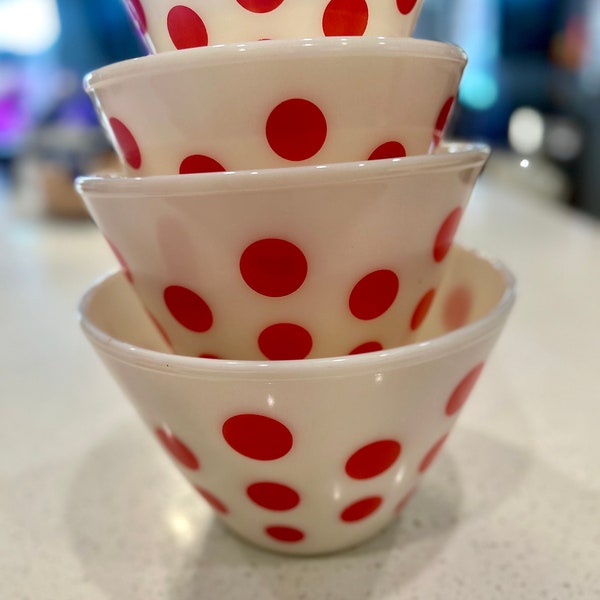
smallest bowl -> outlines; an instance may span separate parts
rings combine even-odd
[[[416,343],[396,349],[357,356],[281,362],[208,360],[172,355],[122,273],[110,274],[97,281],[85,294],[78,309],[83,332],[129,398],[154,436],[195,490],[211,505],[222,522],[245,539],[264,548],[284,553],[315,554],[340,550],[366,540],[391,522],[410,498],[446,440],[480,374],[514,304],[515,279],[503,265],[455,245],[443,285]]]
[[[159,52],[218,44],[273,39],[283,39],[328,36],[411,36],[424,0],[187,0],[180,2],[157,0],[124,0],[132,18],[151,52]]]

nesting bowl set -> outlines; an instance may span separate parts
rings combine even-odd
[[[107,66],[87,75],[84,84],[123,166],[120,174],[90,174],[75,181],[77,189],[120,264],[120,271],[103,276],[85,293],[78,312],[84,333],[165,451],[222,522],[249,542],[280,553],[311,554],[340,550],[369,538],[394,519],[413,493],[444,442],[480,374],[515,300],[515,282],[507,267],[452,242],[489,152],[487,145],[446,141],[444,133],[468,57],[458,46],[411,38],[421,1],[201,0],[174,6],[162,0],[126,0],[131,13],[152,54]]]

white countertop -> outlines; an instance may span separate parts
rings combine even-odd
[[[210,510],[167,461],[78,329],[75,305],[88,284],[116,263],[94,225],[87,222],[55,222],[19,214],[18,202],[0,196],[0,426],[0,598],[23,600],[218,600],[390,600],[599,599],[600,591],[600,223],[570,211],[543,193],[527,190],[518,183],[525,175],[516,166],[514,171],[490,168],[479,182],[459,234],[460,241],[501,259],[513,269],[519,281],[519,299],[509,322],[442,455],[397,523],[377,538],[353,550],[328,557],[303,559],[274,555],[242,543],[213,521]]]

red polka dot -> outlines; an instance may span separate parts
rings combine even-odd
[[[447,331],[452,331],[461,327],[467,323],[469,315],[472,309],[473,299],[471,292],[465,285],[459,285],[449,292],[445,301],[443,309],[443,322]]]
[[[287,427],[277,420],[262,415],[252,414],[240,414],[230,418],[223,424],[222,433],[225,440],[235,451],[249,458],[264,461],[276,460],[283,457],[291,450],[293,443],[293,436]]]
[[[395,273],[389,270],[379,270],[371,273],[362,278],[354,287],[350,295],[349,302],[349,307],[352,314],[357,318],[363,320],[371,320],[382,316],[392,305],[396,299],[399,289],[399,278]]]
[[[452,97],[448,98],[440,111],[436,121],[434,130],[433,139],[434,145],[437,146],[441,142],[451,109],[452,109],[455,99],[453,95]]]
[[[290,323],[280,323],[269,326],[259,334],[258,342],[259,348],[266,358],[273,360],[298,360],[306,358],[312,349],[313,341],[309,332],[301,326]]]
[[[167,28],[171,39],[174,45],[178,49],[208,46],[208,35],[205,24],[199,15],[189,7],[178,5],[170,9],[167,18]]]
[[[484,363],[480,363],[469,372],[461,381],[454,390],[447,403],[445,409],[446,415],[451,416],[457,413],[461,409],[468,398],[480,375],[484,367]]]
[[[199,355],[199,358],[210,359],[217,360],[221,360],[221,357],[217,355],[208,353],[204,353]]]
[[[154,431],[168,452],[182,465],[191,470],[198,470],[200,467],[199,461],[190,449],[169,430],[167,428],[159,427]]]
[[[280,6],[284,0],[237,0],[238,4],[247,10],[254,13],[266,13],[270,12],[274,10]]]
[[[112,242],[107,238],[105,238],[108,244],[116,258],[125,276],[130,283],[133,283],[133,276],[122,254]]]
[[[405,147],[400,143],[395,141],[391,141],[380,145],[373,151],[369,157],[369,160],[376,160],[396,158],[401,158],[406,156],[406,152]]]
[[[367,28],[369,16],[369,10],[366,0],[331,0],[328,4],[323,14],[322,23],[323,32],[325,36],[362,36]]]
[[[416,5],[418,0],[396,0],[397,7],[400,12],[405,15],[410,14]]]
[[[205,155],[190,155],[183,160],[180,165],[179,172],[181,174],[205,173],[216,172],[225,172],[226,170],[217,160]]]
[[[269,115],[266,125],[266,136],[269,144],[273,151],[281,157],[290,161],[301,161],[310,158],[319,152],[325,142],[327,135],[327,121],[321,110],[313,103],[305,99],[293,98],[280,103]]]
[[[204,489],[197,486],[194,486],[197,491],[212,508],[217,512],[224,514],[229,514],[229,509],[224,503],[211,493]]]
[[[446,257],[450,249],[462,218],[463,212],[461,207],[456,207],[445,219],[437,233],[434,244],[433,253],[434,260],[437,262],[442,262]]]
[[[435,295],[435,289],[430,289],[421,299],[417,305],[413,313],[411,320],[411,328],[413,331],[417,329],[421,326],[427,315],[430,309]]]
[[[281,239],[262,239],[248,246],[243,253],[240,260],[240,272],[246,284],[256,292],[269,297],[282,297],[291,294],[300,288],[306,277],[308,269],[308,263],[302,251],[292,243]]]
[[[370,342],[367,342],[358,346],[352,350],[349,354],[354,355],[362,354],[372,352],[377,352],[383,350],[383,347],[381,343],[374,341]]]
[[[266,534],[275,540],[288,543],[296,543],[302,541],[305,537],[305,533],[298,529],[292,527],[282,526],[269,526],[265,528]]]
[[[340,515],[340,520],[347,522],[354,522],[362,520],[368,517],[373,513],[381,506],[383,499],[379,496],[375,496],[369,497],[356,502],[344,509]]]
[[[286,511],[294,508],[300,503],[300,496],[294,489],[282,484],[270,482],[259,482],[249,485],[246,491],[249,497],[255,504],[269,510],[278,511]]]
[[[397,514],[401,512],[408,504],[415,494],[418,488],[414,487],[398,502],[398,503],[394,509],[394,512]]]
[[[206,332],[212,327],[213,321],[213,315],[207,303],[196,293],[182,286],[168,286],[164,292],[164,300],[167,307],[174,318],[184,327],[195,332]]]
[[[147,31],[147,21],[144,9],[141,0],[126,0],[126,3],[129,9],[131,15],[134,21],[142,34],[145,34]]]
[[[141,153],[139,147],[135,138],[125,124],[115,117],[109,119],[109,123],[116,140],[116,144],[120,151],[126,163],[132,168],[137,170],[141,167],[142,161]]]
[[[352,478],[361,480],[375,477],[381,474],[390,468],[397,460],[401,453],[401,444],[394,440],[379,440],[363,447],[358,450],[350,457],[346,463],[345,468],[346,473]]]
[[[153,314],[148,311],[146,311],[150,319],[155,327],[162,337],[165,342],[172,348],[173,346],[170,338],[167,333],[163,327]]]
[[[440,439],[434,445],[426,454],[421,461],[418,469],[420,473],[424,472],[429,468],[444,444],[448,436],[447,434]]]

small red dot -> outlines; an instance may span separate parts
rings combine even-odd
[[[401,512],[408,504],[411,501],[417,490],[417,488],[413,487],[398,503],[395,508],[394,511],[396,514]]]
[[[296,507],[300,501],[300,496],[296,491],[288,486],[282,484],[271,482],[259,482],[249,485],[246,491],[249,498],[257,505],[269,510],[278,511],[287,511]]]
[[[401,444],[394,440],[380,440],[371,443],[357,450],[347,461],[345,467],[346,473],[352,478],[361,480],[373,478],[388,470],[397,460],[401,453]]]
[[[445,259],[450,249],[462,218],[463,212],[462,207],[456,207],[445,219],[437,233],[434,244],[433,253],[434,260],[439,263]]]
[[[281,297],[291,294],[300,288],[304,282],[308,271],[308,264],[304,254],[297,246],[285,240],[269,238],[254,242],[245,249],[240,260],[240,271],[244,280],[249,287],[258,293],[270,297]]]
[[[261,351],[268,360],[300,360],[306,358],[312,349],[313,342],[312,337],[306,329],[298,325],[290,323],[278,323],[268,327],[261,332],[258,339],[258,345]]]
[[[193,10],[187,6],[177,5],[170,9],[167,18],[167,28],[171,39],[174,45],[178,49],[208,46],[208,35],[205,24],[199,15]]]
[[[439,113],[435,124],[433,138],[434,146],[438,146],[441,141],[443,137],[444,131],[452,108],[455,100],[455,96],[451,96],[453,97],[448,98]]]
[[[199,461],[190,449],[168,429],[165,427],[160,427],[155,429],[155,433],[160,440],[167,451],[182,465],[191,470],[198,470],[200,467]]]
[[[441,449],[447,438],[449,434],[446,434],[434,444],[434,445],[426,454],[421,461],[419,465],[418,471],[421,473],[425,472],[431,465],[434,460]]]
[[[306,537],[304,532],[296,528],[284,526],[270,526],[265,528],[266,534],[275,540],[288,543],[296,543],[302,541]]]
[[[213,315],[208,305],[199,295],[185,287],[179,286],[169,286],[164,291],[164,300],[167,307],[174,318],[184,327],[195,332],[206,332],[212,327],[213,321]]]
[[[290,161],[302,161],[312,157],[319,152],[325,142],[327,135],[327,121],[319,107],[307,100],[299,98],[293,98],[280,103],[269,115],[266,125],[266,136],[269,144],[273,151],[281,157]]]
[[[396,0],[397,7],[400,12],[405,15],[410,14],[416,5],[418,0]]]
[[[205,155],[190,155],[183,160],[180,165],[179,172],[181,174],[207,173],[216,172],[225,172],[226,170],[217,160]]]
[[[446,405],[445,411],[447,416],[451,416],[457,413],[462,408],[473,389],[484,367],[484,363],[480,363],[471,370],[461,381],[456,387],[452,393]]]
[[[204,489],[198,486],[194,486],[197,491],[212,508],[217,512],[224,514],[229,514],[229,509],[224,503],[211,493]]]
[[[204,353],[199,355],[199,358],[210,359],[217,360],[221,360],[221,357],[217,355],[208,353]]]
[[[128,266],[128,265],[123,256],[116,246],[107,238],[105,237],[108,244],[116,258],[125,276],[130,283],[133,283],[133,276]]]
[[[284,0],[237,0],[238,4],[248,11],[255,13],[266,13],[270,12],[274,10],[280,6]]]
[[[116,140],[116,145],[120,150],[125,161],[131,168],[137,170],[141,167],[142,159],[140,149],[134,136],[123,122],[113,117],[109,119],[109,123]]]
[[[375,496],[371,497],[368,497],[358,501],[345,508],[340,515],[340,520],[347,522],[354,522],[362,520],[368,517],[376,511],[381,506],[383,499],[379,496]]]
[[[417,305],[413,313],[411,320],[411,329],[414,331],[418,329],[422,324],[430,310],[435,294],[435,289],[430,289],[421,299]]]
[[[129,9],[131,15],[134,21],[137,25],[141,33],[144,34],[147,32],[147,21],[144,9],[141,0],[126,0],[126,3]]]
[[[370,342],[367,342],[358,346],[352,350],[349,354],[351,355],[355,355],[373,352],[377,352],[383,350],[383,347],[381,343],[374,341]]]
[[[357,318],[363,320],[371,320],[382,316],[392,305],[396,299],[399,289],[399,278],[393,271],[387,270],[379,270],[371,273],[362,278],[354,287],[349,298],[349,307],[352,314]]]
[[[276,460],[286,455],[291,449],[293,445],[293,436],[287,427],[277,420],[262,415],[252,414],[240,414],[227,419],[222,428],[222,434],[227,443],[237,452],[249,458],[264,461]]]
[[[443,311],[443,322],[447,331],[452,331],[461,327],[467,323],[473,304],[473,297],[469,288],[463,285],[458,285],[452,290],[448,294],[445,300]]]
[[[405,148],[400,142],[390,141],[379,146],[373,151],[369,157],[369,160],[376,160],[396,158],[401,158],[407,155]]]
[[[324,12],[322,20],[322,28],[325,36],[362,36],[367,28],[369,17],[369,10],[366,0],[331,0],[328,4]]]

